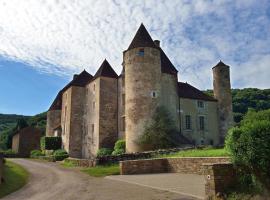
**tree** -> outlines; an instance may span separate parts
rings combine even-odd
[[[270,110],[260,111],[249,110],[241,123],[239,127],[232,128],[229,132],[226,139],[226,147],[231,154],[232,159],[233,163],[243,167],[256,176],[259,181],[263,184],[268,191],[270,191],[270,129]]]
[[[154,113],[151,121],[147,124],[143,133],[139,138],[137,142],[141,145],[145,145],[149,146],[153,149],[157,149],[168,148],[177,146],[179,143],[180,138],[176,128],[174,124],[175,124],[168,112],[164,107],[158,107]]]

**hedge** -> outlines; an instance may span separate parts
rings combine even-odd
[[[45,137],[42,137],[40,141],[40,145],[42,150],[54,150],[61,149],[62,143],[61,137],[49,137],[43,136]]]

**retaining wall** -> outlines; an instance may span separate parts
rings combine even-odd
[[[221,163],[228,162],[230,161],[228,157],[185,157],[181,158],[168,158],[154,159],[138,160],[120,161],[120,172],[122,175],[133,174],[157,173],[165,173],[172,172],[176,173],[199,174],[201,175],[204,174],[204,168],[203,164],[206,163]]]

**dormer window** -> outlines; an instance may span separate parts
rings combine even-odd
[[[138,55],[140,56],[144,56],[144,49],[142,48],[143,49],[139,49]]]

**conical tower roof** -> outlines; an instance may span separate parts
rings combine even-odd
[[[98,77],[102,77],[101,76],[103,77],[118,78],[118,76],[111,66],[106,59],[105,59],[98,70],[94,76],[94,79]]]
[[[152,39],[150,35],[143,24],[141,24],[134,37],[132,41],[127,50],[128,50],[139,47],[148,47],[157,48]]]
[[[213,68],[223,66],[230,67],[224,63],[220,60]]]

